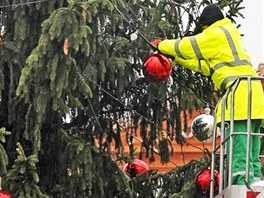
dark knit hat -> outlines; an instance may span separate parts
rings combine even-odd
[[[203,9],[203,10],[201,15],[199,19],[199,24],[202,25],[208,25],[208,26],[219,20],[223,19],[224,17],[224,16],[220,8],[215,4],[211,4],[207,6]]]

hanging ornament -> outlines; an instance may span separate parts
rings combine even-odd
[[[2,190],[2,177],[0,177],[0,198],[12,198],[12,196],[8,193]]]
[[[209,196],[210,192],[210,186],[211,174],[211,170],[207,168],[197,174],[195,181],[195,182],[197,189],[202,195]],[[219,184],[220,180],[219,173],[216,171],[214,171],[214,195],[217,195],[219,192]]]
[[[12,198],[12,196],[8,193],[2,190],[0,190],[0,198]]]
[[[206,107],[208,108],[205,108],[205,114],[202,114],[196,117],[192,122],[191,127],[191,131],[194,137],[199,141],[204,142],[208,142],[212,141],[213,135],[214,122],[214,118],[211,114],[210,116],[210,108]]]
[[[164,55],[157,53],[150,55],[145,61],[143,65],[143,73],[146,78],[151,81],[156,82],[164,82],[168,79],[172,72],[172,66],[170,60]]]
[[[135,32],[130,35],[130,40],[133,41],[137,39],[138,37],[138,31]]]
[[[139,174],[141,174],[147,172],[149,169],[148,165],[143,161],[139,159],[135,159],[131,162],[133,163],[126,163],[124,167],[123,168],[123,172],[128,173],[130,176],[132,178],[138,175]]]

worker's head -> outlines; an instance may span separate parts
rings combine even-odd
[[[260,63],[258,67],[257,72],[260,76],[264,76],[264,63]]]
[[[203,10],[201,15],[199,19],[199,23],[201,27],[205,26],[209,26],[215,22],[224,18],[224,16],[220,8],[215,4],[211,4],[207,6],[203,9]]]

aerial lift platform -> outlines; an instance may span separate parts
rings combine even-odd
[[[263,133],[256,134],[250,132],[251,126],[251,114],[252,92],[252,81],[258,80],[264,82],[264,77],[252,76],[240,76],[226,92],[222,98],[222,107],[220,129],[220,141],[219,145],[216,145],[217,130],[217,126],[214,126],[214,133],[212,153],[211,173],[210,188],[210,198],[264,198],[264,180],[257,181],[251,184],[249,182],[249,173],[250,151],[250,137],[256,135],[261,136],[262,139],[264,135]],[[233,159],[233,138],[238,135],[246,135],[247,137],[246,164],[245,163],[246,171],[245,185],[232,185],[232,160],[226,161],[226,153],[229,152],[230,159]],[[247,132],[238,132],[234,133],[234,98],[235,92],[241,80],[247,80],[248,84],[248,101],[247,124]],[[225,136],[225,128],[227,123],[225,121],[225,114],[224,110],[227,102],[228,97],[231,93],[231,100],[230,121],[228,124],[230,128],[230,136],[228,137]],[[217,166],[220,178],[218,195],[215,195],[214,190],[214,173]],[[230,151],[226,151],[226,144],[228,140],[230,143]],[[216,161],[219,161],[219,164],[216,164]],[[215,120],[216,122],[216,115]]]

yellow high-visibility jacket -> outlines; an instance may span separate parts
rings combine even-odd
[[[201,33],[194,36],[186,37],[179,39],[162,40],[158,45],[159,52],[170,55],[175,57],[175,62],[193,71],[201,73],[206,76],[211,76],[212,80],[217,88],[223,91],[227,90],[238,76],[258,76],[251,64],[249,56],[245,48],[240,34],[238,30],[227,17],[212,24]],[[248,104],[248,92],[247,81],[241,81],[235,93],[234,120],[247,120]],[[264,95],[263,90],[259,81],[252,81],[252,104],[251,119],[264,119]],[[230,120],[230,98],[231,94],[229,94],[229,98],[225,110],[225,119],[226,121]],[[217,111],[217,123],[220,123],[221,109],[221,101],[220,99]]]

